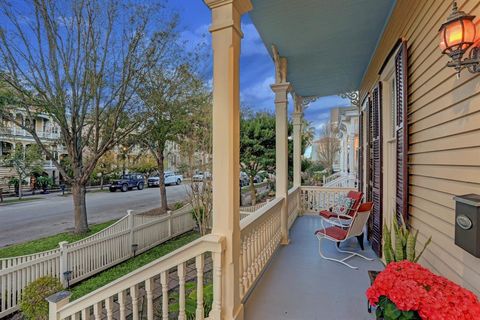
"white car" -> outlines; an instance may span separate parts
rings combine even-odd
[[[180,185],[183,180],[183,176],[172,171],[167,171],[164,173],[165,185],[174,185],[172,184]],[[154,187],[159,186],[159,177],[157,176],[153,176],[155,177],[150,177],[148,180],[148,187]]]
[[[196,174],[192,176],[192,181],[195,182],[200,182],[204,180],[205,179],[211,179],[211,173],[207,171],[203,172],[199,172]]]

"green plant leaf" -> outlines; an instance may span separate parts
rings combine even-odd
[[[398,310],[396,306],[391,302],[390,302],[386,304],[384,314],[385,320],[396,319],[397,319],[402,315],[402,311]]]

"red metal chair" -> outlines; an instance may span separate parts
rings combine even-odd
[[[348,197],[354,201],[350,208],[347,209],[346,212],[341,214],[332,212],[332,208],[331,210],[323,210],[319,212],[319,214],[322,218],[327,219],[335,219],[350,220],[354,216],[360,205],[363,197],[363,193],[361,192],[353,191],[349,191],[347,195],[347,199]]]
[[[322,210],[319,214],[321,218],[326,220],[326,222],[335,221],[335,224],[342,225],[346,228],[351,222],[352,218],[356,213],[361,204],[361,201],[363,197],[363,192],[349,191],[346,197],[353,200],[353,204],[349,208],[344,211],[346,212],[341,214],[337,213],[334,213],[332,208],[329,210]],[[364,250],[364,235],[363,233],[357,237],[358,242],[362,250]],[[338,247],[341,244],[337,243],[337,244]]]
[[[367,260],[372,261],[373,259],[368,258],[355,252],[342,250],[338,246],[335,246],[338,252],[343,253],[348,253],[349,255],[342,259],[338,259],[326,256],[322,253],[321,242],[324,239],[332,241],[338,244],[347,240],[353,237],[357,237],[363,235],[364,229],[373,207],[373,202],[368,202],[360,205],[352,218],[348,227],[334,219],[322,219],[322,229],[317,230],[315,234],[319,241],[319,254],[324,259],[341,263],[353,269],[359,269],[345,262],[347,260],[353,257],[358,256]],[[325,222],[332,226],[325,227]]]

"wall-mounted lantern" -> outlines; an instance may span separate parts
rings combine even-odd
[[[446,65],[449,67],[453,67],[457,72],[458,77],[461,71],[466,68],[472,73],[480,72],[480,49],[476,43],[476,26],[474,22],[475,16],[466,14],[465,12],[459,10],[456,2],[454,0],[451,13],[448,17],[446,22],[441,25],[440,32],[440,47],[443,54],[447,54],[452,60]],[[469,57],[462,60],[463,56],[473,44],[473,48],[470,50]]]

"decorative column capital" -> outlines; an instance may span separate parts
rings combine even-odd
[[[212,10],[212,24],[208,31],[213,32],[232,27],[243,37],[243,34],[240,27],[241,21],[241,16],[247,12],[252,10],[253,6],[250,0],[204,0],[205,4]]]
[[[289,82],[283,82],[285,83],[272,84],[271,87],[272,90],[275,94],[275,103],[279,103],[284,102],[284,103],[288,102],[288,93],[291,89],[291,86]]]

